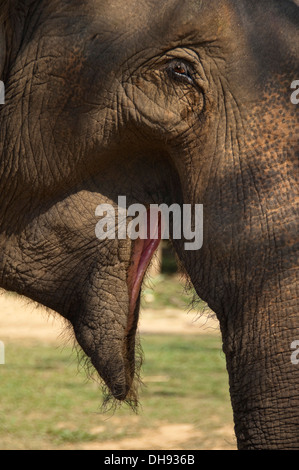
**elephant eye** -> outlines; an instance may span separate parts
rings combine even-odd
[[[166,69],[167,72],[170,77],[170,78],[183,82],[192,84],[193,82],[192,73],[190,67],[188,67],[188,65],[181,61],[171,61],[168,65]]]

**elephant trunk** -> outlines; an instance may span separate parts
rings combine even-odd
[[[299,338],[298,314],[294,306],[294,286],[288,290],[290,299],[275,298],[275,292],[280,292],[279,288],[272,291],[273,298],[268,300],[267,305],[250,307],[245,313],[236,315],[230,322],[222,323],[224,346],[230,380],[230,390],[235,422],[235,427],[239,449],[278,450],[276,449],[293,450],[298,449],[299,439],[299,397],[298,393],[299,379],[299,365],[293,348]],[[288,317],[283,316],[282,311],[288,308]]]

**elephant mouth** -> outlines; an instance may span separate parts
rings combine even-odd
[[[135,385],[134,379],[140,366],[136,365],[136,348],[135,339],[139,315],[140,295],[142,283],[147,269],[161,240],[161,221],[158,216],[156,226],[147,232],[153,234],[153,237],[148,236],[143,239],[139,238],[132,242],[131,259],[129,268],[127,272],[127,284],[129,296],[129,300],[126,319],[126,325],[124,329],[119,316],[112,330],[112,336],[102,335],[100,341],[92,341],[93,333],[86,320],[86,315],[83,315],[84,321],[74,326],[77,339],[79,343],[90,358],[93,365],[108,387],[111,393],[114,398],[121,401],[125,400],[133,405],[137,403]],[[151,216],[148,212],[147,216],[148,222]]]
[[[160,214],[155,219],[155,227],[149,226],[152,222],[150,210],[147,210],[147,236],[143,239],[139,238],[134,242],[132,250],[130,266],[128,272],[129,306],[129,314],[127,331],[130,331],[132,324],[133,326],[137,302],[139,297],[143,280],[148,267],[161,241],[161,218]]]

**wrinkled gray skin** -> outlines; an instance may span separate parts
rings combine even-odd
[[[71,323],[77,340],[116,398],[136,398],[133,384],[135,331],[138,317],[138,302],[133,313],[129,311],[130,293],[128,278],[133,246],[131,239],[100,241],[95,237],[95,208],[102,202],[117,203],[117,195],[126,195],[129,203],[202,203],[204,207],[204,242],[201,251],[184,251],[184,240],[175,240],[174,247],[198,294],[215,311],[220,322],[230,382],[230,389],[239,449],[295,449],[299,447],[299,366],[291,363],[291,343],[299,337],[298,295],[295,275],[297,267],[298,199],[298,109],[290,100],[292,80],[299,79],[299,10],[294,1],[268,0],[98,0],[6,1],[0,0],[0,78],[6,83],[6,104],[0,108],[0,211],[1,229],[0,286],[25,295],[55,310]]]

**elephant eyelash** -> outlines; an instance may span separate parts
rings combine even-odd
[[[170,78],[180,82],[192,84],[194,83],[193,77],[192,76],[192,72],[190,68],[185,62],[176,60],[177,61],[172,61],[167,65],[166,70],[167,73]]]

